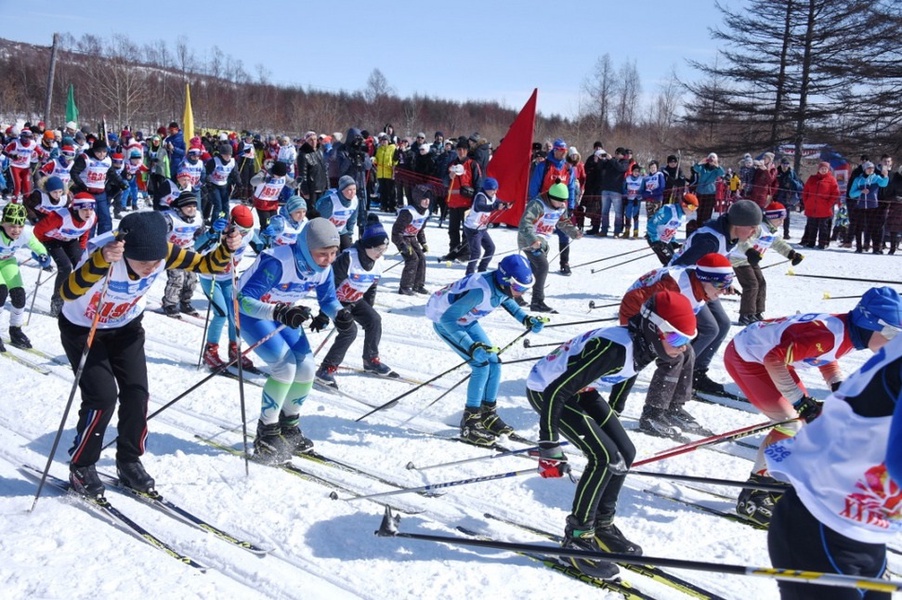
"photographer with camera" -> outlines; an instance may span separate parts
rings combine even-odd
[[[366,141],[359,128],[350,128],[347,132],[344,143],[337,145],[336,156],[338,163],[339,177],[349,176],[354,180],[356,188],[359,205],[356,218],[356,224],[359,236],[361,236],[366,222],[368,200],[367,202],[366,184],[367,164],[369,157]]]

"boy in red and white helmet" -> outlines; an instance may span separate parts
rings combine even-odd
[[[636,450],[614,411],[598,392],[597,388],[624,382],[626,394],[642,369],[659,357],[675,357],[691,351],[689,345],[696,332],[696,321],[690,301],[679,292],[662,291],[649,298],[625,326],[609,327],[587,332],[563,344],[533,367],[527,379],[527,399],[539,415],[539,472],[542,477],[561,477],[570,470],[559,443],[562,436],[587,456],[587,466],[578,481],[571,512],[566,522],[564,547],[599,552],[642,554],[642,549],[624,536],[614,524],[617,500],[627,472],[635,457]],[[611,578],[618,573],[617,565],[604,561],[572,558],[573,566],[592,577]]]

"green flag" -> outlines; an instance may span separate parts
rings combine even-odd
[[[74,84],[70,84],[68,91],[68,95],[66,107],[66,121],[69,122],[71,121],[77,123],[79,113],[75,103],[74,92]]]

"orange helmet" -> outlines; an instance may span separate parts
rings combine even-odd
[[[699,206],[699,202],[697,196],[692,193],[685,193],[682,198],[682,202],[685,204],[691,205],[697,208]]]

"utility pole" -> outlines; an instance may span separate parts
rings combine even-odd
[[[50,115],[52,100],[55,69],[57,57],[59,34],[54,32],[53,37],[48,75],[45,106],[43,116],[43,120],[48,128],[50,127]]]

